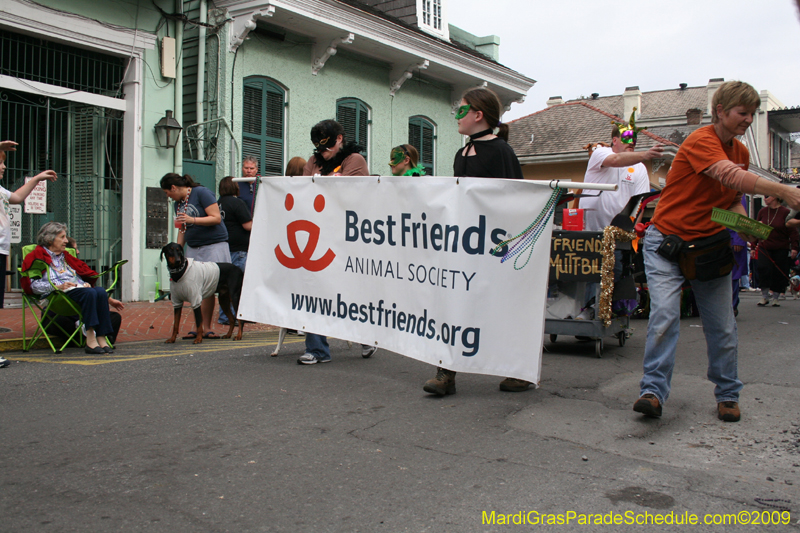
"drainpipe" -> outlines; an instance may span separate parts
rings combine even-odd
[[[183,107],[183,73],[182,69],[183,55],[183,21],[176,21],[176,44],[178,48],[177,53],[176,76],[175,80],[174,93],[175,108],[173,116],[179,123],[183,123],[182,111]],[[182,166],[183,152],[181,140],[174,150],[174,172],[182,176]],[[176,14],[183,14],[183,0],[176,0]]]
[[[198,52],[197,80],[196,95],[196,123],[200,124],[205,121],[204,112],[205,71],[206,39],[207,28],[203,25],[207,22],[207,0],[200,0],[199,9],[199,20],[201,24],[199,27]],[[198,143],[198,159],[205,160],[205,154],[203,136],[203,126],[197,127],[197,135],[200,140]]]

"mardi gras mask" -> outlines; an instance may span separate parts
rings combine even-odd
[[[316,149],[317,147],[318,151],[325,151],[330,149],[330,146],[326,146],[330,140],[331,136],[324,138],[317,141],[312,141]],[[335,140],[334,143],[332,144],[335,144]]]
[[[465,117],[468,113],[470,109],[470,104],[466,104],[459,107],[455,116],[456,119],[459,120]]]
[[[637,133],[632,130],[627,130],[621,133],[621,142],[627,144],[636,144],[637,140]]]
[[[620,133],[620,139],[622,143],[635,145],[637,140],[638,132],[647,128],[636,127],[635,122],[635,113],[638,108],[634,107],[627,125],[612,120],[612,124],[616,125]]]
[[[390,154],[390,158],[391,160],[389,164],[392,168],[393,167],[400,164],[404,161],[408,154],[402,146],[400,147],[393,148]]]

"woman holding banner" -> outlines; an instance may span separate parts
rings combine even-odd
[[[323,120],[314,126],[311,131],[311,139],[316,150],[305,165],[303,172],[303,176],[313,176],[317,175],[328,176],[369,176],[369,169],[365,159],[359,153],[364,149],[353,142],[345,142],[344,129],[339,123],[333,120]],[[298,364],[312,365],[318,363],[324,363],[332,361],[326,336],[309,333],[305,335],[305,353],[297,360]],[[377,350],[377,346],[362,345],[362,358],[370,358]]]
[[[508,125],[501,123],[502,104],[496,94],[487,88],[480,87],[467,90],[463,95],[460,106],[456,115],[459,133],[469,136],[469,142],[456,153],[454,163],[454,177],[475,177],[519,179],[523,178],[520,164],[511,146],[507,143],[509,130]],[[423,391],[440,396],[456,393],[455,382],[456,372],[439,367],[436,376],[424,384]],[[500,390],[510,392],[520,392],[529,388],[530,382],[513,378],[506,378],[500,384]]]

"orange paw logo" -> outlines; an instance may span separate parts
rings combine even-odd
[[[297,220],[287,225],[287,238],[292,257],[288,256],[280,249],[280,245],[275,247],[275,255],[279,262],[287,268],[292,269],[304,268],[312,272],[318,272],[328,267],[335,257],[335,253],[330,249],[319,259],[315,260],[311,259],[319,242],[320,228],[308,220]],[[314,209],[318,212],[323,212],[325,205],[325,198],[320,194],[314,199]],[[308,241],[302,251],[297,242],[297,232],[304,232],[308,234]],[[287,194],[285,200],[285,209],[290,212],[294,206],[294,199],[291,194]]]

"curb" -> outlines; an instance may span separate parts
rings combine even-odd
[[[0,339],[0,353],[14,351],[23,351],[23,338],[14,338],[12,339]],[[45,339],[38,339],[30,349],[49,349],[50,347]]]

